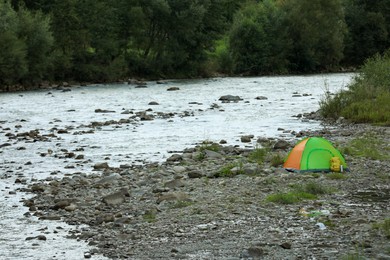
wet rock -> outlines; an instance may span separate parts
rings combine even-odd
[[[52,207],[54,210],[63,209],[68,206],[70,205],[70,201],[68,200],[61,200],[59,201]]]
[[[290,148],[291,147],[290,143],[289,143],[284,140],[279,140],[274,144],[273,149],[275,150],[279,149],[284,150],[286,150]]]
[[[261,100],[267,100],[268,98],[264,96],[258,96],[254,99]]]
[[[124,188],[123,187],[120,191],[107,195],[103,197],[102,201],[108,205],[117,205],[121,204],[125,202],[125,197],[130,195],[128,189]]]
[[[0,148],[7,147],[7,146],[11,146],[11,144],[9,143],[4,143],[0,145]]]
[[[221,103],[225,103],[236,102],[244,100],[242,98],[238,96],[229,95],[225,95],[223,96],[222,96],[218,99],[221,101],[223,102]]]
[[[97,163],[92,167],[96,170],[99,170],[106,169],[110,168],[108,164],[109,163],[103,162],[105,163]]]
[[[206,158],[215,159],[222,159],[223,157],[223,155],[217,152],[210,150],[206,149],[202,152],[204,152]]]
[[[111,110],[99,109],[95,109],[95,113],[115,113],[115,111]]]
[[[149,105],[159,105],[159,103],[155,101],[152,101],[147,104]]]
[[[178,87],[171,87],[166,90],[168,91],[177,91],[181,89]]]
[[[246,143],[252,142],[251,141],[253,137],[254,139],[254,135],[244,135],[246,136],[241,136],[241,142]]]
[[[174,154],[170,156],[167,160],[167,162],[178,162],[183,160],[183,159],[182,155],[178,154]]]
[[[41,192],[45,191],[45,186],[42,184],[33,184],[31,187],[32,192]]]

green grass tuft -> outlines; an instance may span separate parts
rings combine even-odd
[[[282,204],[293,204],[299,202],[303,200],[313,200],[318,198],[314,195],[309,193],[301,192],[289,192],[287,193],[282,193],[272,194],[267,196],[266,201],[271,202]]]
[[[249,154],[248,159],[249,162],[253,162],[258,164],[261,165],[263,164],[266,156],[268,152],[268,149],[266,148],[256,148]]]

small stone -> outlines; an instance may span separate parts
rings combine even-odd
[[[104,162],[105,163],[97,163],[92,167],[95,167],[93,168],[97,170],[104,169],[108,169],[109,167],[108,163]]]
[[[280,245],[283,249],[291,249],[291,244],[287,242],[284,243]]]
[[[84,258],[87,258],[88,259],[92,257],[91,253],[87,252],[85,253],[84,254]]]
[[[46,236],[42,235],[39,235],[35,238],[39,240],[46,241],[47,240]]]
[[[258,247],[251,247],[247,250],[249,255],[249,256],[253,258],[257,258],[263,256],[264,254],[264,250],[262,248]]]

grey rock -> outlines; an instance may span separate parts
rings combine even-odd
[[[206,158],[215,159],[222,159],[223,157],[223,155],[217,152],[211,150],[207,150],[208,149],[204,150],[204,151]]]
[[[124,188],[123,187],[120,191],[112,193],[103,197],[102,201],[106,204],[109,205],[117,205],[121,204],[125,202],[125,197],[130,195],[128,189]]]
[[[108,163],[106,162],[102,163],[96,163],[93,167],[95,170],[108,169],[109,167]]]
[[[289,145],[291,144],[283,140],[279,140],[274,144],[273,149],[277,150],[278,149],[284,150],[289,149],[291,145]]]
[[[238,96],[229,95],[226,95],[222,96],[218,99],[224,103],[235,102],[241,101],[243,100],[242,98]]]

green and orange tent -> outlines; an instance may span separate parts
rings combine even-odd
[[[283,166],[286,170],[296,172],[319,172],[344,171],[348,171],[348,169],[345,160],[340,152],[327,140],[321,137],[309,137],[304,139],[297,143],[295,147],[291,150],[287,157]],[[334,166],[334,161],[337,162],[335,170]]]

